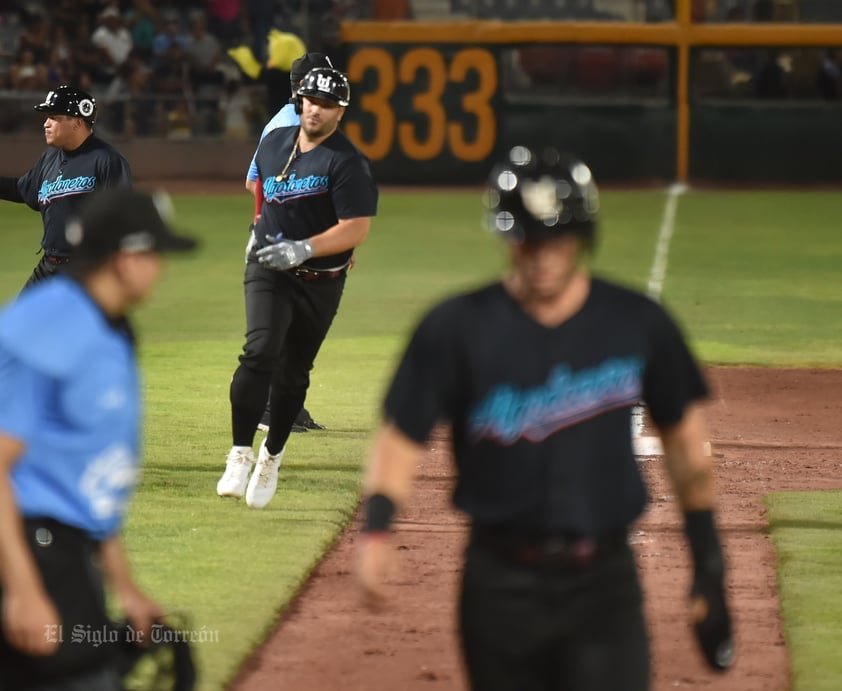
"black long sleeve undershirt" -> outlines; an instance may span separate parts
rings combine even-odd
[[[0,199],[2,199],[14,202],[22,203],[25,202],[18,189],[17,183],[18,179],[17,177],[0,177]]]

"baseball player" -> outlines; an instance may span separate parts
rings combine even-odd
[[[724,591],[724,561],[715,523],[711,460],[704,452],[705,426],[700,404],[709,390],[677,326],[663,308],[645,296],[591,275],[582,259],[594,243],[598,201],[596,186],[587,165],[554,152],[515,147],[492,171],[486,198],[488,226],[505,239],[511,267],[504,280],[442,302],[426,315],[411,338],[385,397],[383,426],[375,442],[367,474],[364,534],[359,546],[358,579],[370,603],[381,600],[394,551],[389,532],[394,514],[408,500],[414,471],[426,450],[424,444],[437,421],[449,421],[458,476],[453,501],[471,520],[459,606],[461,646],[473,691],[574,690],[579,691],[644,691],[649,689],[649,652],[638,577],[626,531],[645,509],[646,490],[633,453],[630,420],[631,407],[643,399],[660,431],[667,465],[684,518],[694,566],[692,594],[696,636],[707,661],[718,670],[732,664],[731,627]]]
[[[0,600],[0,691],[113,691],[119,687],[111,648],[86,633],[102,634],[109,621],[102,587],[108,584],[135,631],[149,639],[154,621],[162,617],[162,609],[137,586],[122,545],[121,527],[138,478],[141,404],[134,339],[128,315],[152,290],[162,268],[162,253],[186,251],[196,246],[193,239],[173,234],[151,196],[126,189],[112,189],[89,195],[68,227],[66,239],[75,259],[63,274],[26,290],[0,313]]]
[[[48,93],[43,102],[34,106],[34,110],[45,114],[44,131],[48,147],[30,171],[19,177],[0,177],[0,199],[26,204],[41,213],[43,222],[43,235],[41,241],[42,256],[25,285],[27,287],[65,268],[71,258],[71,248],[65,237],[65,226],[84,198],[94,191],[117,186],[131,186],[131,168],[126,160],[114,147],[97,137],[92,131],[97,115],[96,102],[90,94],[68,85],[63,85]]]
[[[217,486],[219,496],[243,497],[251,508],[264,508],[276,491],[278,470],[291,427],[305,399],[312,365],[337,311],[353,250],[367,238],[379,196],[366,158],[338,128],[350,99],[350,87],[346,75],[332,68],[316,68],[309,71],[297,90],[302,109],[300,126],[279,128],[267,134],[257,149],[256,162],[264,199],[254,231],[255,241],[248,254],[244,281],[246,305],[246,341],[230,386],[233,445],[228,454],[225,471]],[[271,419],[267,437],[262,441],[254,470],[253,440],[271,386]]]
[[[306,74],[312,69],[319,67],[332,68],[333,66],[328,56],[321,53],[307,53],[293,62],[290,73],[290,84],[293,97],[269,121],[265,126],[260,137],[260,143],[269,132],[281,127],[298,126],[300,122],[301,101],[296,92]],[[263,194],[258,175],[255,152],[250,164],[245,183],[246,189],[255,197],[255,207],[254,218],[250,228],[250,237],[246,252],[247,255],[254,242],[253,228],[259,218],[263,200]],[[310,429],[318,430],[326,428],[314,420],[306,408],[302,407],[292,427],[292,431],[306,432]],[[259,426],[261,430],[268,431],[270,422],[270,405],[268,402]]]

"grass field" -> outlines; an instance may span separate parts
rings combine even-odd
[[[294,435],[288,446],[278,494],[265,511],[249,511],[240,503],[218,499],[214,491],[229,444],[228,384],[241,346],[244,326],[241,276],[250,200],[236,189],[235,194],[179,196],[175,200],[179,225],[200,237],[204,245],[195,257],[173,261],[153,300],[137,314],[146,397],[145,472],[126,527],[126,540],[140,580],[168,607],[187,611],[207,642],[197,645],[202,689],[219,689],[264,635],[350,517],[357,502],[361,468],[378,415],[379,397],[410,327],[434,300],[455,290],[497,278],[504,265],[500,245],[480,229],[481,207],[478,192],[382,192],[380,214],[349,278],[340,312],[316,363],[307,405],[329,432]],[[746,192],[692,191],[680,198],[662,301],[679,318],[701,358],[708,363],[842,367],[842,235],[838,230],[842,196],[832,192]],[[842,687],[842,666],[831,652],[842,645],[842,624],[803,616],[815,582],[839,602],[842,550],[831,540],[835,532],[801,528],[791,522],[773,531],[782,559],[783,605],[794,663],[804,669],[797,691]],[[595,270],[644,290],[667,196],[662,191],[605,191]],[[0,299],[13,298],[36,263],[41,219],[25,207],[0,202]],[[828,493],[818,503],[813,495],[788,495],[771,504],[771,523],[791,513],[808,512],[812,520],[838,525],[839,496]],[[816,550],[821,550],[826,571],[800,568]],[[836,681],[820,687],[818,678]]]

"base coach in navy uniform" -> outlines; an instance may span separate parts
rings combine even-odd
[[[34,110],[45,114],[44,133],[49,148],[45,150],[31,170],[18,177],[0,177],[0,199],[25,204],[42,214],[43,228],[41,247],[43,255],[25,286],[31,285],[61,270],[71,259],[71,248],[65,237],[65,226],[86,196],[95,191],[118,186],[132,186],[130,166],[124,157],[111,145],[96,136],[93,131],[97,115],[97,106],[94,98],[86,92],[68,85],[63,85],[49,92],[43,102],[34,106]]]

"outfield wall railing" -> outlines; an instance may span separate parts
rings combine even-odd
[[[829,153],[842,145],[842,108],[817,98],[804,102],[749,97],[716,102],[692,90],[694,74],[705,71],[711,51],[805,48],[821,53],[828,47],[842,45],[842,25],[783,23],[694,23],[691,0],[677,0],[674,20],[658,23],[596,21],[554,22],[473,21],[451,22],[345,22],[341,37],[347,48],[347,68],[355,88],[355,108],[347,116],[345,128],[385,177],[401,179],[479,179],[487,158],[515,142],[548,141],[586,157],[605,178],[653,177],[683,181],[701,177],[807,181],[842,179],[842,167],[829,160]],[[668,83],[655,93],[630,94],[619,99],[609,89],[579,97],[563,84],[553,93],[532,93],[529,86],[518,101],[501,87],[506,68],[506,51],[513,47],[546,53],[544,65],[549,73],[567,51],[588,47],[592,53],[589,63],[595,82],[618,65],[599,64],[598,50],[635,49],[659,68]],[[776,147],[783,155],[769,163]],[[727,136],[718,143],[719,129]],[[769,145],[786,139],[786,146]],[[758,165],[749,163],[757,155]]]

